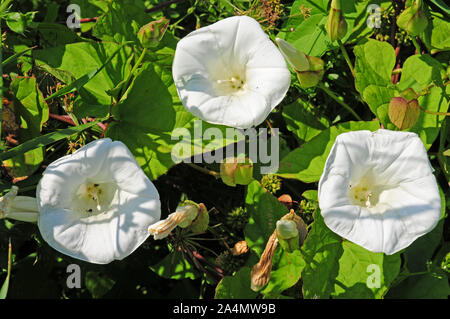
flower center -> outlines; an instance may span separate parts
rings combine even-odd
[[[116,185],[112,183],[102,183],[86,182],[79,186],[72,199],[74,209],[81,213],[89,215],[99,214],[108,210],[111,205],[112,200],[117,189]]]
[[[225,79],[219,79],[215,81],[215,88],[220,94],[224,95],[228,95],[236,93],[243,90],[246,87],[245,80],[242,76],[236,75],[235,75]]]
[[[378,204],[380,192],[381,191],[380,187],[376,185],[372,180],[366,177],[363,177],[358,184],[354,185],[350,185],[349,196],[352,204],[361,206],[367,208],[374,208]]]

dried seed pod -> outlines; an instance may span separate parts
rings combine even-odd
[[[274,253],[279,241],[278,240],[276,230],[275,230],[270,237],[262,254],[260,260],[253,268],[251,272],[251,289],[255,291],[260,291],[268,283],[270,279],[270,275],[272,267],[272,261]]]

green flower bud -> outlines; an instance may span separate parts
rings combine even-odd
[[[296,72],[303,71],[309,71],[309,62],[306,55],[298,50],[288,42],[280,38],[276,38],[276,41],[281,53],[288,62]]]
[[[307,55],[299,51],[293,46],[289,43],[281,39],[277,38],[276,41],[280,50],[282,54],[297,74],[300,84],[303,88],[307,88],[316,86],[322,78],[324,73],[324,62],[319,58]]]
[[[346,35],[347,31],[347,24],[341,10],[341,5],[340,0],[331,0],[331,6],[325,28],[332,42],[337,41],[335,40],[340,40]]]
[[[428,20],[424,12],[423,4],[422,0],[411,0],[406,2],[405,6],[405,10],[398,16],[397,21],[397,25],[401,28],[407,31],[410,35],[414,36],[418,35],[423,32],[426,28],[428,24]]]
[[[290,253],[297,249],[300,247],[299,240],[299,234],[296,223],[291,220],[279,220],[276,224],[276,230],[279,243],[284,250]]]
[[[244,185],[248,185],[253,179],[253,164],[250,159],[241,157],[239,158],[227,158],[223,160],[220,166],[220,175],[222,180],[226,185],[231,186],[236,186],[237,184]]]
[[[209,215],[208,211],[203,203],[201,203],[197,205],[198,212],[197,216],[193,221],[189,227],[192,233],[199,234],[204,233],[207,229],[209,225]]]
[[[392,98],[389,105],[388,114],[390,121],[401,130],[407,129],[413,126],[416,122],[419,116],[420,112],[420,108],[417,98],[412,98],[414,99],[408,101],[404,96],[409,97],[416,96],[410,90],[406,90],[408,91],[402,92],[403,96]]]
[[[139,40],[144,48],[152,48],[157,46],[163,37],[166,30],[169,25],[170,20],[163,17],[159,20],[153,21],[143,26],[138,32],[137,36]]]
[[[320,82],[324,74],[324,63],[321,59],[316,57],[308,56],[308,60],[310,64],[310,69],[309,71],[299,72],[297,74],[300,84],[303,88],[307,88],[314,87]]]
[[[286,220],[280,219],[282,220],[277,221],[276,226],[278,239],[290,239],[296,237],[298,237],[298,232],[296,223],[294,221],[285,219]]]

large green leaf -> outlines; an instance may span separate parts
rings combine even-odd
[[[378,121],[371,121],[369,122],[347,122],[333,126],[325,130],[300,147],[294,150],[281,160],[279,170],[277,174],[283,177],[298,179],[304,182],[309,183],[315,182],[319,180],[323,170],[325,162],[337,136],[342,133],[359,130],[367,130],[374,131],[380,128]]]
[[[63,25],[58,23],[38,22],[37,25],[37,29],[39,33],[41,48],[48,48],[83,41],[83,39],[77,35],[77,33],[70,30],[65,24]]]
[[[109,57],[113,55],[120,46],[118,44],[110,42],[98,43],[92,42],[80,42],[47,49],[34,51],[33,55],[36,60],[36,64],[66,84],[70,84],[76,80],[100,68]],[[81,98],[81,103],[76,107],[81,108],[90,106],[107,105],[111,105],[111,97],[105,92],[113,88],[129,74],[131,67],[128,61],[131,51],[128,47],[124,47],[101,71],[92,78],[79,91]],[[106,115],[105,111],[102,116]]]
[[[287,208],[283,205],[257,181],[254,181],[248,185],[246,200],[246,206],[249,216],[249,220],[244,231],[246,241],[249,247],[255,251],[260,256],[266,245],[267,241],[274,231],[276,227],[276,222],[283,216],[288,213]]]
[[[20,144],[39,136],[43,125],[49,119],[49,110],[41,92],[37,86],[36,78],[32,77],[16,77],[11,83],[10,88],[15,97],[13,105],[16,118],[20,118],[19,140]],[[41,148],[37,148],[4,161],[3,164],[8,170],[11,175],[17,178],[29,176],[37,169],[44,158],[44,150]]]
[[[392,86],[391,80],[391,76],[396,60],[394,48],[389,43],[370,39],[354,47],[354,52],[356,59],[354,72],[356,89],[363,95],[365,88],[370,85],[387,86]]]
[[[275,297],[280,295],[285,290],[293,286],[298,282],[301,277],[301,274],[306,264],[299,250],[297,250],[291,253],[288,253],[279,248],[281,252],[281,257],[277,263],[273,265],[270,280],[266,287],[261,291],[262,294],[271,296]]]
[[[304,298],[329,298],[334,288],[334,279],[338,274],[339,269],[338,265],[338,261],[343,252],[342,241],[340,237],[329,229],[325,224],[318,209],[314,214],[314,220],[312,228],[307,237],[301,249],[306,265],[302,273],[303,287],[302,286]]]
[[[427,29],[425,30],[423,39],[425,43],[431,50],[431,52],[445,50],[450,50],[450,39],[448,35],[450,34],[450,23],[448,19],[442,18],[436,15],[434,15],[427,27]]]
[[[389,256],[382,253],[373,253],[349,241],[344,241],[342,244],[343,251],[342,255],[339,259],[339,268],[338,273],[335,279],[334,290],[331,294],[333,298],[382,298],[388,290],[392,282],[399,273],[401,263],[400,252]]]
[[[44,100],[43,96],[36,83],[36,78],[32,77],[29,78],[25,77],[16,77],[11,83],[10,87],[13,94],[20,103],[17,107],[16,113],[22,118],[21,126],[25,129],[30,129],[38,133],[41,131],[43,123],[47,121],[49,117],[49,112],[48,107]]]
[[[251,279],[250,275],[251,271],[250,267],[243,267],[232,276],[227,276],[222,279],[219,283],[216,288],[215,299],[253,299],[257,297],[258,293],[253,291],[250,287]]]
[[[66,95],[66,94],[80,90],[83,87],[90,81],[106,67],[111,61],[120,51],[126,44],[123,44],[115,50],[102,64],[101,66],[93,70],[79,78],[78,78],[72,82],[56,92],[52,94],[45,99],[46,101],[52,99]]]
[[[401,91],[411,88],[413,89],[418,93],[432,83],[438,85],[442,85],[442,78],[445,74],[445,70],[440,63],[429,55],[425,54],[426,55],[414,55],[409,57],[403,64],[401,78],[398,86]]]
[[[308,141],[317,135],[322,131],[329,127],[329,123],[325,118],[316,116],[308,109],[306,103],[300,100],[299,100],[284,107],[282,113],[287,125],[288,130],[292,132],[297,138],[300,143],[303,143]]]
[[[387,292],[392,282],[399,274],[401,262],[400,253],[388,256],[383,253],[373,253],[351,242],[342,239],[326,226],[319,210],[314,213],[314,221],[313,226],[302,248],[302,252],[306,263],[302,276],[303,282],[303,292],[305,298],[355,298],[382,298]]]
[[[97,21],[93,29],[93,35],[98,38],[104,41],[112,41],[120,43],[127,41],[132,41],[138,44],[137,33],[141,26],[151,21],[151,17],[145,13],[145,7],[143,2],[120,0],[118,1],[112,1],[108,3],[108,9]]]

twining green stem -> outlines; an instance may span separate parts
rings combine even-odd
[[[411,36],[411,38],[412,42],[415,47],[415,48],[419,55],[422,55],[421,49],[415,37],[413,36]]]
[[[125,92],[121,97],[120,99],[121,101],[123,97],[126,97],[129,90],[131,86],[130,83],[131,78],[133,77],[138,68],[145,56],[147,51],[147,48],[144,48],[140,56],[134,65],[125,82],[125,87],[127,87],[126,91]]]
[[[318,86],[327,94],[334,100],[342,106],[352,114],[357,120],[362,121],[361,117],[347,104],[341,100],[329,89],[322,83],[319,83]]]
[[[140,56],[135,64],[132,69],[129,75],[127,80],[129,80],[131,77],[136,71],[143,59],[144,58],[147,51],[147,48],[144,48]]]
[[[212,171],[203,167],[197,165],[192,163],[184,163],[187,165],[203,173],[213,176],[217,179],[220,178],[220,174],[214,171]]]
[[[345,47],[341,41],[341,40],[337,39],[339,40],[337,40],[342,53],[348,65],[353,76],[354,76],[354,69],[351,61],[347,51],[345,48]]]

